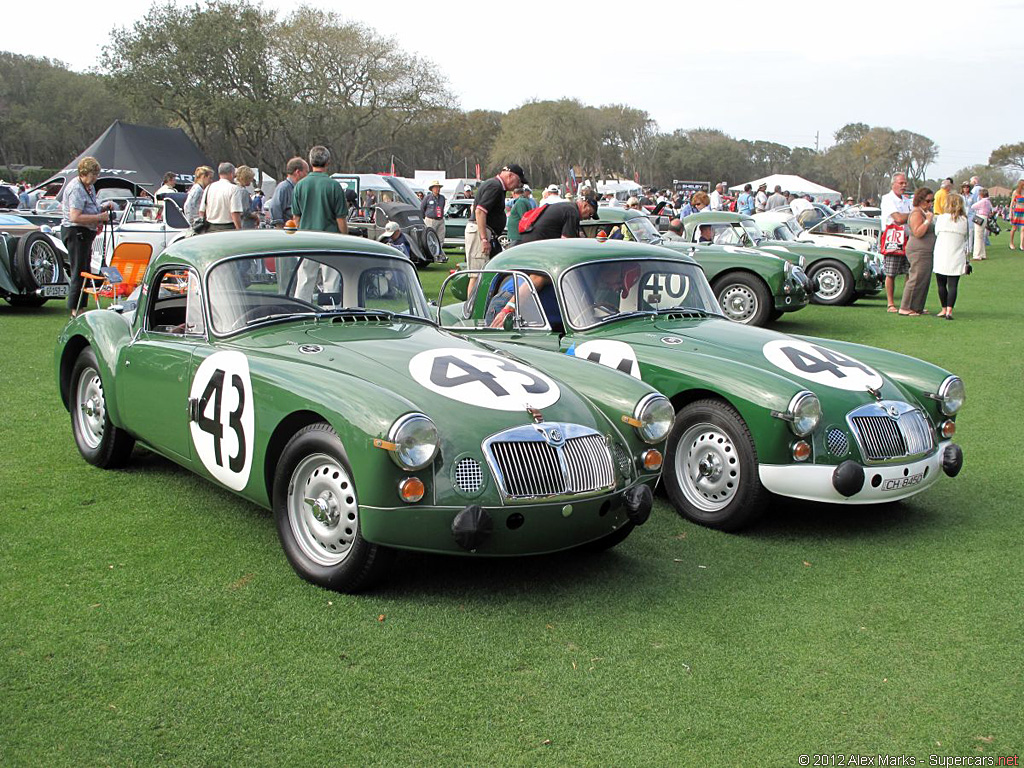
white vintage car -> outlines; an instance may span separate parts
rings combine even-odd
[[[843,232],[827,232],[819,225],[806,230],[789,209],[785,208],[754,214],[753,218],[768,238],[780,240],[789,240],[794,238],[799,241],[828,247],[843,248],[867,252],[878,252],[878,235],[858,234]],[[788,230],[789,236],[781,230]],[[865,218],[865,222],[870,222],[870,219]]]
[[[182,210],[185,194],[178,193],[167,195],[158,201],[147,198],[133,198],[128,200],[117,222],[113,228],[112,238],[97,237],[93,244],[94,263],[103,253],[105,242],[107,254],[112,252],[112,245],[131,242],[147,243],[152,246],[154,255],[160,253],[169,245],[186,236],[191,230]]]

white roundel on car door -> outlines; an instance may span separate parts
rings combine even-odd
[[[767,360],[788,374],[812,381],[818,384],[850,391],[862,391],[880,388],[884,381],[878,372],[856,359],[810,342],[794,339],[781,339],[768,342],[763,348],[763,353]]]
[[[487,352],[461,348],[441,348],[420,352],[409,361],[409,372],[413,379],[426,388],[451,399],[482,408],[506,411],[521,411],[527,406],[538,409],[547,408],[559,400],[560,392],[557,383],[539,371],[516,361]]]
[[[195,374],[190,391],[190,431],[196,452],[205,467],[215,479],[233,490],[240,491],[247,485],[251,469],[254,441],[254,407],[251,382],[247,359],[244,354],[234,351],[216,352],[201,363]]]
[[[641,378],[638,362],[635,351],[629,344],[616,340],[591,340],[575,347],[573,355],[620,371],[640,380]]]

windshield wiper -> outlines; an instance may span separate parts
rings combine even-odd
[[[647,316],[655,316],[659,313],[655,310],[635,310],[631,311],[623,311],[615,313],[603,318],[601,318],[599,322],[605,322],[628,317]]]
[[[273,313],[253,318],[245,322],[246,327],[256,324],[278,320],[307,318],[315,315],[312,311],[306,312]]]

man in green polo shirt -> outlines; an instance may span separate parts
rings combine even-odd
[[[310,149],[309,161],[312,171],[297,183],[294,190],[292,204],[293,216],[298,230],[348,234],[347,220],[348,208],[343,188],[326,173],[330,160],[330,153],[326,147],[318,145]],[[311,302],[318,282],[321,284],[319,303],[330,303],[327,299],[338,300],[337,293],[340,287],[340,274],[335,270],[306,258],[300,263],[297,272],[295,296]]]
[[[530,201],[527,197],[524,188],[520,186],[513,189],[512,194],[513,200],[507,221],[507,234],[509,242],[509,247],[516,245],[521,241],[522,237],[519,231],[519,224],[522,217],[525,213],[531,209]]]

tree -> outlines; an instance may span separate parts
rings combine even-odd
[[[993,150],[988,161],[989,165],[992,166],[1018,169],[1019,171],[1024,172],[1024,142],[1013,144],[1004,144]]]

